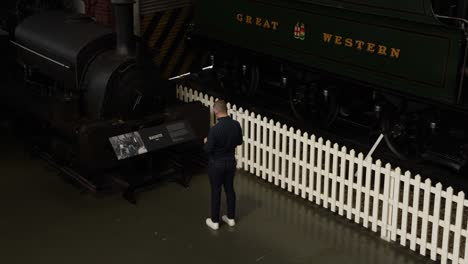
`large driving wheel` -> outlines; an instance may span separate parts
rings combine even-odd
[[[257,91],[259,86],[260,78],[259,67],[256,65],[241,65],[240,87],[239,87],[241,92],[243,96],[252,97],[256,94]]]
[[[397,112],[389,113],[391,112],[386,112],[382,120],[381,126],[385,141],[389,149],[399,158],[404,160],[413,159],[419,159],[423,151],[424,144],[421,133],[421,121],[417,115],[415,114]]]
[[[257,92],[260,82],[260,74],[259,67],[254,64],[243,64],[239,62],[239,60],[234,59],[223,61],[220,65],[216,65],[213,72],[217,84],[214,89],[224,97],[230,98],[235,94],[239,94],[244,97],[253,97]]]
[[[232,73],[230,70],[230,66],[228,62],[229,61],[222,61],[224,62],[215,65],[212,72],[213,76],[213,78],[215,82],[212,88],[213,89],[215,93],[222,94],[228,94],[232,90],[230,86],[232,83]]]
[[[290,92],[290,107],[296,118],[304,122],[317,124],[321,127],[328,127],[336,120],[339,109],[338,100],[336,90],[332,88],[320,88],[317,84],[313,83],[314,84],[307,84],[291,85]]]

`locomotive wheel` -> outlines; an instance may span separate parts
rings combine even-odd
[[[290,89],[290,107],[296,117],[303,122],[318,124],[321,127],[328,127],[336,120],[339,110],[338,100],[336,91],[332,88],[328,89],[321,89],[315,84],[308,85],[303,84],[299,85],[293,85]]]
[[[215,92],[223,94],[227,93],[230,89],[229,84],[231,81],[229,70],[227,61],[226,63],[225,61],[224,63],[220,65],[216,65],[212,72],[213,74],[214,79],[216,83],[213,88],[215,89]]]
[[[256,65],[249,65],[251,66],[246,66],[245,70],[242,67],[244,66],[241,66],[241,70],[242,75],[240,85],[240,90],[243,96],[253,97],[256,93],[258,89],[259,85],[260,79],[259,67]]]
[[[218,84],[216,90],[218,92],[225,97],[230,98],[235,92],[239,92],[241,96],[248,97],[253,97],[256,93],[258,89],[260,81],[260,74],[259,67],[254,64],[250,65],[246,65],[245,70],[244,70],[242,65],[236,60],[228,60],[223,62],[220,66],[216,67],[214,71],[215,78]]]
[[[395,113],[391,114],[386,114],[382,120],[381,126],[385,141],[389,149],[400,159],[404,160],[421,158],[420,157],[423,151],[422,146],[422,141],[419,129],[420,121],[416,115],[401,113]]]

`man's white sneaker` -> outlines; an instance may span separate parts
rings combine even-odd
[[[234,219],[230,219],[225,215],[223,215],[222,218],[222,220],[230,226],[232,227],[235,226],[235,221]]]
[[[210,219],[212,218],[207,218],[206,221],[206,225],[212,229],[214,230],[218,230],[219,228],[219,223],[215,223]]]

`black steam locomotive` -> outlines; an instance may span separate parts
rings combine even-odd
[[[134,146],[125,142],[118,137],[133,137],[135,143],[139,143],[144,151],[125,156],[124,158],[136,156],[147,158],[152,149],[144,145],[144,136],[153,149],[172,146],[187,141],[200,142],[208,127],[208,116],[204,107],[197,105],[176,105],[170,93],[169,83],[160,77],[157,69],[150,60],[145,57],[145,51],[140,48],[133,33],[133,0],[112,0],[113,7],[115,30],[99,25],[87,16],[69,13],[61,10],[49,10],[28,16],[15,27],[11,43],[17,50],[17,63],[23,67],[23,82],[7,90],[2,97],[2,104],[7,105],[16,114],[23,131],[43,153],[47,153],[47,159],[80,172],[81,182],[96,188],[102,187],[105,183],[104,172],[113,169],[124,164],[127,168],[143,166],[137,157],[121,162],[119,152]],[[181,121],[180,126],[186,125],[189,136],[175,140],[169,127],[163,125]],[[153,142],[152,138],[161,138],[160,142]],[[151,133],[158,133],[159,137],[152,137]]]

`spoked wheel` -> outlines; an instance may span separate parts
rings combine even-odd
[[[260,81],[260,77],[259,68],[257,65],[241,65],[241,72],[240,87],[239,87],[242,94],[242,95],[246,96],[251,97],[255,95],[258,89]]]
[[[228,94],[232,90],[230,86],[232,82],[232,73],[230,69],[230,64],[226,61],[223,62],[215,65],[212,72],[215,83],[212,88],[213,88],[215,93],[224,94]]]
[[[215,67],[214,71],[213,71],[215,79],[217,82],[216,88],[216,92],[220,93],[226,97],[231,97],[234,93],[238,91],[241,96],[249,97],[253,97],[256,93],[258,89],[260,82],[260,74],[259,67],[254,64],[249,65],[245,64],[241,64],[238,60],[227,60],[220,65]]]
[[[404,160],[413,159],[419,159],[423,153],[423,148],[424,144],[420,129],[421,127],[421,121],[417,115],[404,113],[389,113],[387,112],[382,120],[381,126],[385,141],[389,149],[399,158]]]
[[[321,127],[328,127],[335,121],[339,111],[338,99],[335,89],[329,88],[325,89],[323,88],[319,88],[317,84],[301,84],[299,85],[292,85],[290,89],[290,96],[289,100],[291,109],[296,117],[303,122],[309,122],[317,124]]]

